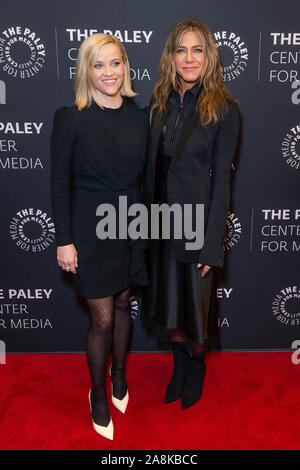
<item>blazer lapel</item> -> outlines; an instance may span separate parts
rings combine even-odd
[[[175,150],[174,156],[171,161],[169,168],[171,168],[175,164],[181,153],[188,139],[189,138],[196,123],[199,118],[199,114],[194,107],[193,109],[185,121],[180,135],[178,143]],[[153,179],[155,178],[155,174],[157,158],[158,146],[162,128],[167,118],[168,112],[168,107],[167,107],[160,121],[157,125],[153,125],[151,132],[151,151],[152,167],[152,171]],[[155,119],[155,114],[153,117],[153,122]]]
[[[196,108],[193,108],[193,109],[186,119],[184,123],[175,151],[174,156],[171,161],[169,168],[170,168],[175,164],[181,153],[187,141],[190,136],[195,125],[199,117],[199,113],[197,112]]]
[[[151,152],[152,162],[153,176],[155,175],[157,156],[159,141],[162,129],[163,126],[166,120],[168,112],[168,108],[166,108],[162,117],[162,118],[157,125],[153,125],[151,132]],[[153,123],[155,120],[155,114],[153,117]]]

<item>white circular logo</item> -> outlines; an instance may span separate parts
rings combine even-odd
[[[272,306],[273,315],[280,323],[291,326],[300,326],[300,286],[290,286],[292,287],[287,287],[281,290],[279,294],[276,295],[273,301]]]
[[[1,68],[9,75],[16,78],[30,78],[36,75],[42,68],[45,62],[45,48],[38,34],[26,27],[16,26],[11,26],[1,32],[0,41],[0,60]]]
[[[23,209],[17,212],[10,222],[10,235],[20,249],[28,252],[37,253],[41,252],[51,246],[55,238],[55,228],[51,218],[46,213],[40,209],[27,208],[29,209]]]
[[[242,38],[237,34],[233,32],[223,31],[214,33],[215,42],[219,50],[220,59],[223,67],[223,81],[230,81],[239,77],[244,70],[246,69],[248,61],[248,50]]]
[[[281,145],[282,155],[287,164],[292,168],[296,170],[300,168],[300,123],[292,128],[290,130],[285,136]]]
[[[223,246],[224,246],[224,250],[228,250],[232,248],[232,247],[236,245],[241,237],[241,223],[240,223],[238,218],[236,217],[234,213],[228,213],[228,216],[226,222],[226,233]]]
[[[133,296],[129,298],[130,304],[130,315],[132,320],[134,320],[138,317],[139,313],[139,304],[135,297]]]

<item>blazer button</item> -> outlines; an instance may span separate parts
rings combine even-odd
[[[209,170],[209,176],[213,175],[212,174],[212,170],[213,171],[211,167]]]

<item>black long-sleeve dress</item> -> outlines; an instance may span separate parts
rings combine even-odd
[[[124,98],[121,107],[117,109],[106,108],[102,109],[93,101],[90,107],[79,111],[76,106],[59,108],[55,113],[51,139],[51,181],[52,201],[57,247],[74,243],[78,256],[77,274],[72,275],[74,286],[78,294],[87,298],[99,298],[112,295],[131,285],[146,285],[148,280],[143,243],[126,238],[118,239],[118,218],[119,196],[127,196],[127,206],[140,201],[138,179],[145,163],[148,133],[148,116],[128,99]],[[117,238],[101,240],[96,233],[96,227],[101,218],[95,214],[97,207],[104,203],[111,204],[116,209]]]

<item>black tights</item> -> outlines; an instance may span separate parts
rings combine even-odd
[[[203,359],[205,354],[205,345],[190,341],[187,341],[185,334],[180,331],[181,330],[175,329],[170,329],[170,341],[173,343],[178,343],[184,346],[188,352],[189,354],[200,359]]]
[[[108,361],[111,351],[113,357],[114,383],[114,396],[121,400],[125,395],[127,390],[127,386],[124,373],[126,357],[131,326],[131,320],[129,312],[129,308],[130,286],[128,288],[113,296],[95,299],[86,299],[89,309],[91,317],[91,323],[87,338],[87,359],[92,381],[92,389],[91,396],[93,421],[100,425],[105,426],[109,425],[110,415],[106,393],[106,374]]]

